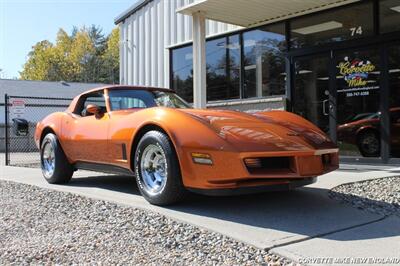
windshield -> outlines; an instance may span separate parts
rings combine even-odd
[[[155,103],[159,106],[165,107],[176,108],[190,108],[190,105],[184,101],[184,100],[174,93],[166,92],[155,91],[151,93],[155,96],[154,97]]]
[[[111,111],[142,108],[147,108],[159,106],[161,107],[178,108],[190,108],[190,105],[188,104],[181,98],[173,92],[157,91],[152,91],[132,89],[133,90],[125,89],[112,89],[114,90],[109,90],[108,95],[110,103]]]

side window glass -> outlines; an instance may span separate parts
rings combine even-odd
[[[117,90],[113,89],[108,91],[108,96],[110,103],[110,107],[111,111],[122,110],[147,108],[155,105],[154,100],[154,96],[150,92],[141,90],[133,90],[123,89]]]
[[[112,111],[113,110],[119,110],[135,108],[145,108],[147,107],[144,101],[138,98],[132,97],[110,97],[110,102]]]
[[[104,94],[101,92],[95,92],[97,93],[90,94],[85,97],[80,101],[79,106],[75,113],[82,116],[82,117],[94,115],[90,113],[86,113],[86,109],[89,104],[93,104],[99,106],[101,110],[103,113],[107,112],[106,105],[104,97]]]

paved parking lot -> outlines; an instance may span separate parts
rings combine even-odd
[[[194,196],[184,203],[166,208],[162,208],[150,205],[140,196],[133,178],[120,176],[107,175],[83,171],[79,171],[74,175],[74,179],[67,185],[49,185],[44,180],[39,169],[32,169],[13,167],[1,167],[0,178],[56,190],[74,193],[97,199],[105,200],[157,212],[172,218],[214,231],[263,249],[272,249],[272,251],[297,260],[314,255],[335,257],[346,256],[390,256],[394,257],[400,255],[400,218],[384,216],[365,212],[335,201],[328,197],[329,189],[343,183],[351,182],[392,175],[399,175],[400,169],[380,169],[374,170],[348,167],[345,169],[322,176],[316,184],[290,192],[280,192],[234,197],[214,197]]]

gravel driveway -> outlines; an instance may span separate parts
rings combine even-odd
[[[330,196],[333,198],[343,202],[349,203],[357,208],[384,215],[395,215],[400,216],[400,177],[385,177],[383,178],[375,179],[352,183],[344,184],[334,188],[330,192]]]
[[[162,264],[189,265],[253,265],[257,264],[272,265],[280,265],[293,264],[288,260],[236,241],[224,236],[201,229],[188,224],[175,221],[159,214],[83,197],[68,193],[53,191],[32,186],[12,182],[0,181],[0,264],[38,264],[48,263],[55,264],[145,264],[158,265]]]

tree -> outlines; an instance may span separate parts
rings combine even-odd
[[[103,66],[104,62],[103,63],[102,56],[106,48],[106,42],[107,40],[99,27],[93,25],[85,29],[84,27],[85,37],[89,38],[91,45],[91,49],[85,55],[82,60],[85,62],[84,67],[85,77],[88,82],[100,81],[105,78],[101,76],[102,72],[107,73],[102,70]]]
[[[85,29],[78,32],[75,37],[72,44],[71,49],[71,58],[73,67],[77,70],[77,75],[75,76],[73,81],[96,82],[96,77],[92,75],[92,71],[93,66],[92,61],[96,54],[95,48],[93,43],[89,36],[88,32]]]
[[[52,75],[56,73],[57,64],[56,62],[56,58],[53,52],[53,44],[46,40],[39,42],[34,46],[32,51],[28,55],[29,57],[27,62],[25,63],[23,71],[21,73],[21,79],[42,80],[53,80]]]
[[[62,28],[58,31],[56,40],[54,44],[46,40],[39,42],[33,46],[31,51],[28,55],[28,59],[24,65],[22,72],[20,72],[21,79],[38,80],[85,82],[119,83],[119,28],[114,29],[109,36],[105,37],[100,27],[93,26],[80,28],[74,27],[70,36]]]
[[[78,71],[75,66],[71,57],[71,51],[74,38],[70,36],[61,28],[58,32],[56,42],[54,49],[55,56],[57,57],[59,66],[59,71],[54,79],[57,80],[71,81],[75,80],[77,75],[78,75]]]
[[[103,55],[103,63],[104,61],[103,70],[105,72],[107,72],[102,75],[104,77],[108,77],[108,80],[101,81],[105,83],[110,83],[114,84],[119,82],[119,43],[120,37],[119,28],[115,28],[108,37],[106,44],[106,48]]]

